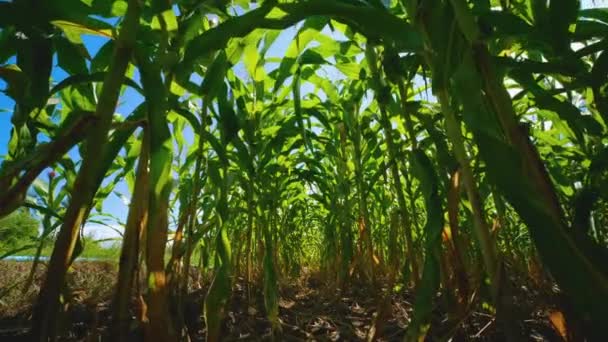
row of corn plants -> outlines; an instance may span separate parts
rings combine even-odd
[[[54,340],[63,334],[57,322],[66,311],[66,273],[83,248],[81,231],[85,225],[109,217],[102,205],[124,182],[130,191],[112,307],[112,337],[126,342],[134,325],[142,329],[148,341],[177,341],[195,337],[182,314],[194,266],[211,280],[201,313],[205,317],[207,341],[218,341],[237,276],[245,280],[249,298],[260,288],[274,337],[281,339],[279,290],[282,280],[298,276],[304,266],[319,269],[325,282],[341,291],[360,282],[377,287],[378,313],[368,339],[373,340],[381,329],[391,294],[399,283],[415,292],[414,312],[405,339],[421,340],[431,327],[432,312],[439,302],[448,303],[449,339],[474,306],[487,300],[495,310],[506,340],[522,340],[512,278],[539,268],[543,280],[554,281],[575,310],[567,319],[582,321],[588,338],[600,338],[607,315],[608,290],[607,165],[608,98],[606,94],[608,13],[600,8],[581,10],[579,1],[410,0],[202,1],[175,0],[55,1],[17,0],[0,4],[0,76],[12,101],[10,139],[0,169],[0,217],[25,206],[42,217],[42,230],[34,246],[38,251],[24,290],[30,288],[43,245],[55,243],[31,319],[32,340]],[[277,58],[269,54],[286,29],[294,35]],[[121,101],[134,102],[133,92],[143,98],[130,113],[116,113]],[[89,35],[106,42],[94,55],[90,55]],[[130,313],[134,302],[139,309],[135,318]]]

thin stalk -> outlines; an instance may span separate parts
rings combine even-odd
[[[163,342],[178,340],[169,314],[168,287],[164,257],[168,236],[169,212],[169,200],[173,185],[171,169],[173,155],[171,134],[167,121],[167,105],[166,100],[168,91],[161,76],[161,68],[159,63],[151,61],[141,50],[137,50],[136,57],[141,74],[141,79],[145,93],[150,134],[149,146],[150,150],[150,191],[148,192],[149,218],[147,226],[146,249],[146,257],[148,293],[147,301],[149,322],[144,326],[144,333],[147,339],[152,339]]]
[[[485,266],[492,283],[496,281],[498,262],[498,258],[495,244],[492,239],[489,227],[484,217],[483,204],[474,177],[465,148],[460,126],[450,105],[446,89],[441,89],[437,95],[445,118],[446,130],[448,138],[452,143],[454,154],[461,168],[463,182],[468,199],[471,204],[473,217],[473,226],[475,234],[480,245]]]
[[[43,231],[40,236],[40,240],[37,247],[30,271],[22,289],[22,294],[26,294],[33,282],[36,271],[39,263],[42,250],[45,244],[46,239],[50,233],[59,223],[58,221],[55,225],[51,225],[51,216],[50,212],[46,212],[44,216],[42,223],[43,227]],[[49,175],[46,204],[49,206],[54,207],[54,195],[56,182],[53,176]]]
[[[147,224],[148,214],[148,208],[146,199],[146,195],[148,191],[148,162],[149,158],[148,139],[148,129],[144,128],[140,154],[136,174],[136,178],[124,233],[119,266],[118,277],[115,295],[113,301],[113,336],[119,341],[128,341],[128,330],[131,317],[129,313],[129,307],[133,294],[133,287],[135,283],[140,249],[141,235]]]
[[[385,109],[381,107],[382,123],[388,147],[389,160],[391,173],[398,203],[401,220],[405,233],[406,246],[407,250],[407,255],[412,273],[412,279],[415,287],[417,287],[419,282],[419,266],[415,259],[414,246],[412,234],[412,226],[408,212],[397,162],[397,153],[393,138],[392,129]]]
[[[373,251],[373,246],[371,238],[371,229],[369,221],[369,211],[367,205],[367,190],[363,176],[363,167],[361,141],[361,129],[358,117],[359,106],[355,106],[351,115],[353,115],[354,128],[351,134],[353,143],[354,151],[355,178],[357,190],[358,206],[359,215],[358,219],[359,239],[359,258],[362,264],[360,265],[364,274],[370,282],[375,283]]]
[[[402,171],[405,182],[405,190],[407,194],[410,205],[409,211],[413,219],[411,221],[412,225],[411,226],[412,231],[419,231],[418,220],[418,210],[415,202],[416,200],[412,187],[413,183],[411,179],[410,175],[407,171],[407,168],[404,160]],[[420,264],[422,261],[419,253],[415,253],[413,256],[416,260],[416,264]]]
[[[216,251],[214,266],[215,266],[215,275],[205,298],[204,311],[205,322],[207,329],[206,342],[216,342],[220,340],[221,334],[221,323],[225,316],[228,302],[232,291],[232,276],[233,272],[231,247],[227,232],[228,222],[228,200],[230,187],[228,177],[229,162],[226,160],[222,160],[220,169],[221,177],[220,184],[216,184],[220,188],[216,204],[217,220],[217,225],[218,231],[215,239]]]
[[[373,83],[377,96],[377,101],[381,114],[381,121],[387,145],[391,175],[399,207],[401,222],[405,231],[406,244],[408,261],[410,265],[412,274],[412,279],[415,287],[417,287],[419,280],[419,267],[414,256],[414,246],[412,234],[410,218],[408,213],[397,160],[398,151],[397,146],[395,146],[391,124],[387,112],[387,104],[382,93],[387,87],[383,85],[377,65],[377,56],[374,47],[368,44],[366,52],[368,63],[372,72]],[[412,127],[410,133],[412,141],[416,139]],[[405,98],[405,90],[400,97]],[[413,143],[414,147],[417,144]]]
[[[97,190],[96,181],[99,173],[106,171],[99,168],[100,161],[99,156],[103,154],[108,141],[108,134],[127,67],[131,57],[133,44],[135,39],[139,17],[140,8],[137,0],[129,0],[128,8],[117,42],[109,70],[106,76],[95,114],[98,119],[96,129],[91,131],[87,137],[87,151],[83,158],[82,164],[75,181],[70,203],[66,211],[63,224],[58,234],[50,260],[46,278],[43,284],[33,312],[31,336],[35,339],[44,342],[55,338],[56,326],[56,319],[59,308],[59,297],[73,253],[80,228],[84,223],[86,213]]]
[[[170,281],[170,288],[175,289],[174,297],[175,307],[177,308],[176,331],[182,331],[184,326],[183,307],[183,297],[187,295],[191,257],[194,246],[198,241],[194,236],[194,228],[197,220],[197,211],[203,179],[201,173],[204,156],[204,147],[205,141],[203,138],[206,128],[205,122],[206,120],[206,107],[204,104],[201,114],[201,124],[199,133],[198,150],[198,154],[195,164],[193,189],[185,216],[186,235],[187,239],[185,242],[185,253],[182,252],[174,257],[174,263],[182,265],[181,271],[173,276],[174,281]]]
[[[255,209],[257,174],[254,166],[252,169],[248,170],[249,181],[247,183],[245,188],[247,205],[247,226],[245,251],[246,257],[246,266],[247,296],[247,300],[251,302],[251,289],[253,277],[253,271],[252,260],[254,256],[252,252],[252,246],[254,243],[254,239],[255,229],[257,229],[257,214]],[[248,123],[245,137],[249,154],[252,164],[254,164],[256,160],[257,152],[256,148],[259,113],[254,110]]]
[[[249,302],[251,299],[251,294],[252,270],[252,258],[251,251],[252,241],[252,237],[254,226],[255,204],[253,198],[253,185],[251,180],[248,185],[247,198],[247,222],[246,245],[246,266],[247,296]]]
[[[437,93],[445,119],[447,135],[452,144],[455,156],[460,166],[466,193],[472,208],[473,220],[473,229],[480,247],[484,265],[490,281],[492,297],[500,316],[499,321],[505,329],[505,335],[509,341],[519,340],[518,333],[513,321],[514,308],[510,298],[510,290],[507,282],[504,278],[504,269],[498,254],[496,242],[493,238],[483,213],[483,203],[478,190],[465,148],[460,126],[448,101],[447,92],[445,86]]]
[[[410,87],[410,80],[408,80],[408,85],[404,86],[403,82],[398,82],[399,95],[401,102],[402,118],[404,119],[406,128],[412,145],[412,150],[417,150],[417,140],[411,116],[407,108],[407,102],[408,96],[407,91]]]
[[[337,159],[338,187],[338,196],[342,197],[343,203],[338,213],[338,219],[340,223],[341,239],[341,260],[340,271],[337,276],[338,278],[338,288],[342,289],[346,284],[347,279],[349,275],[349,270],[353,255],[352,250],[352,222],[350,218],[350,214],[352,209],[352,204],[350,198],[350,193],[349,170],[347,164],[348,157],[346,147],[347,145],[346,130],[344,123],[340,123],[337,127],[340,147],[340,154]]]
[[[190,214],[187,229],[187,234],[188,238],[187,249],[184,259],[184,269],[189,270],[191,262],[191,257],[195,247],[199,239],[195,240],[194,235],[195,228],[197,225],[197,216],[198,202],[200,197],[200,193],[203,186],[201,174],[205,160],[205,141],[203,138],[206,132],[207,108],[206,101],[204,101],[202,106],[201,117],[201,124],[199,133],[198,152],[200,153],[196,160],[195,169],[195,182],[193,188],[193,200],[190,204]],[[180,286],[182,294],[187,293],[189,277],[187,272],[185,278],[182,278]]]
[[[460,185],[460,171],[454,170],[450,177],[450,183],[448,191],[448,200],[447,198],[450,234],[445,237],[444,242],[447,246],[447,250],[451,253],[450,258],[452,262],[453,271],[458,293],[456,297],[459,305],[457,315],[460,316],[463,312],[469,299],[469,292],[468,273],[464,263],[461,247],[462,246],[459,222]]]

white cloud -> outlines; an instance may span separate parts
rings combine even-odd
[[[608,5],[608,1],[604,0],[583,0],[581,4],[581,7],[584,8],[589,8],[604,7]]]
[[[118,224],[112,224],[104,225],[97,223],[88,223],[83,228],[85,236],[92,236],[96,240],[100,240],[120,238],[122,237],[121,235],[124,230],[123,226]],[[113,243],[113,241],[109,241],[106,243]]]

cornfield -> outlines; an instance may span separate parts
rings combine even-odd
[[[0,71],[8,120],[0,129],[9,137],[0,168],[0,218],[22,209],[41,217],[40,237],[32,244],[39,249],[23,289],[33,286],[36,268],[45,274],[27,320],[26,341],[66,340],[64,319],[70,306],[65,287],[74,263],[84,249],[82,229],[100,217],[122,216],[103,207],[121,188],[128,206],[121,224],[121,250],[113,283],[108,328],[91,340],[132,341],[134,334],[145,341],[225,341],[236,291],[244,291],[244,308],[263,313],[271,331],[265,337],[249,335],[252,340],[297,340],[283,319],[284,284],[312,273],[336,299],[356,288],[374,300],[375,311],[363,340],[473,340],[462,332],[464,322],[481,309],[495,321],[495,338],[508,341],[531,340],[524,326],[529,313],[521,305],[522,288],[537,288],[539,297],[553,299],[549,317],[559,339],[566,341],[605,340],[608,315],[608,13],[600,1],[557,0],[212,0],[15,0],[0,2]],[[381,333],[391,316],[391,298],[406,293],[412,296],[405,326],[392,338]],[[206,282],[203,301],[195,308],[203,335],[193,332],[184,313],[194,283]],[[45,242],[53,246],[48,263],[39,256]],[[1,259],[19,251],[1,251]]]

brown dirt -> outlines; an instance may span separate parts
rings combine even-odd
[[[364,341],[372,326],[381,298],[382,289],[374,289],[354,283],[349,289],[339,292],[333,287],[325,286],[318,275],[313,273],[281,284],[280,317],[282,332],[278,341]],[[60,321],[63,333],[62,341],[106,340],[110,316],[109,305],[116,274],[116,266],[108,263],[94,262],[76,262],[68,280],[68,303],[66,313]],[[20,290],[32,264],[28,262],[0,262],[0,340],[26,341],[29,313],[44,271],[44,266],[40,267],[34,286],[23,295]],[[271,339],[270,323],[265,317],[261,287],[257,285],[249,302],[245,280],[238,278],[235,282],[231,304],[223,326],[222,336],[224,341],[267,341]],[[560,341],[559,337],[547,319],[548,308],[539,308],[539,294],[525,288],[519,289],[518,298],[522,312],[528,312],[520,322],[530,341]],[[378,341],[402,341],[412,313],[413,296],[407,291],[400,291],[391,295],[379,336]],[[460,325],[454,337],[453,341],[500,341],[500,335],[493,315],[481,305],[479,309],[472,310]],[[188,326],[197,341],[204,341],[205,332],[202,310],[206,284],[192,289],[186,300],[184,315]],[[450,328],[442,301],[434,310],[432,327],[427,336],[427,340],[436,340]],[[133,330],[133,341],[141,340],[141,333]]]

